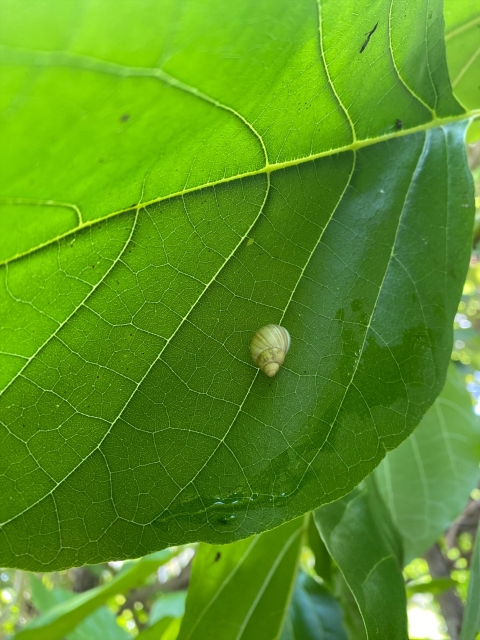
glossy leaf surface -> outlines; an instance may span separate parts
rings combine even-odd
[[[213,629],[215,635],[223,640],[270,640],[280,635],[296,580],[298,559],[306,530],[306,518],[300,518],[257,536],[225,546],[200,545],[193,564],[191,581],[187,596],[185,615],[183,619],[178,640],[211,640]]]
[[[480,451],[480,419],[472,412],[472,404],[463,379],[452,366],[444,389],[422,420],[418,428],[395,451],[389,452],[374,473],[380,492],[398,530],[402,536],[406,562],[423,554],[462,511],[468,500],[470,493],[477,483],[479,475]]]
[[[43,570],[141,555],[183,541],[230,542],[272,527],[346,494],[413,430],[442,387],[451,347],[451,326],[468,262],[473,203],[463,138],[465,112],[451,93],[444,49],[441,1],[288,2],[148,0],[118,3],[113,16],[103,1],[23,3],[1,0],[2,91],[0,339],[0,564]],[[251,363],[248,345],[255,330],[272,321],[287,326],[293,345],[279,374],[269,381]]]

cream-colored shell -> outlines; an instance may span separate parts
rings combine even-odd
[[[274,324],[270,324],[260,328],[254,335],[250,347],[250,351],[252,358],[255,363],[268,377],[272,377],[276,374],[283,363],[286,355],[290,347],[290,336],[288,331],[283,327]]]

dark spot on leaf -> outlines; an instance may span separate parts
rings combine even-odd
[[[397,119],[395,123],[395,127],[397,130],[401,130],[403,127],[403,123],[401,119]]]
[[[221,552],[217,552],[215,557],[214,562],[218,562],[220,560],[221,556]]]
[[[376,30],[378,26],[378,22],[377,22],[371,31],[365,34],[367,36],[366,39],[359,52],[360,54],[364,51],[367,46],[369,42],[371,37]]]
[[[120,122],[125,122],[129,120],[130,116],[128,113],[126,113],[122,115],[120,119],[122,121]]]

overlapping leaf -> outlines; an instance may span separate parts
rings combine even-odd
[[[387,637],[393,640],[406,640],[408,636],[407,628],[406,596],[402,572],[402,552],[399,537],[391,521],[387,510],[379,498],[375,483],[372,477],[367,480],[362,489],[357,489],[347,496],[331,504],[324,506],[314,512],[314,519],[329,552],[338,566],[353,596],[364,626],[365,637],[369,640],[382,640]]]
[[[478,482],[480,455],[480,424],[472,409],[470,396],[465,389],[463,378],[451,366],[445,387],[416,430],[400,447],[387,455],[375,471],[378,487],[397,529],[402,536],[406,562],[423,554],[460,514],[464,508],[471,492]]]
[[[451,344],[450,328],[467,265],[473,204],[463,145],[464,111],[451,94],[444,53],[442,3],[415,2],[242,2],[150,0],[117,4],[114,16],[105,2],[19,4],[3,0],[0,59],[3,65],[2,184],[0,383],[1,457],[0,564],[49,569],[113,558],[138,556],[170,544],[194,539],[225,543],[264,530],[347,493],[410,433],[442,387]],[[292,335],[292,349],[280,374],[270,381],[251,364],[248,347],[253,331],[268,322],[284,323]]]
[[[115,614],[105,606],[100,606],[67,635],[61,634],[57,636],[69,640],[102,640],[106,638],[113,640],[128,640],[129,634],[117,624]],[[44,615],[48,615],[49,610],[53,609],[76,598],[73,593],[63,589],[48,590],[43,584],[41,580],[33,574],[30,575],[30,586],[32,594],[32,600],[35,607]],[[15,635],[15,639],[24,637],[21,633]],[[31,637],[35,637],[34,632]]]
[[[342,623],[342,612],[339,604],[329,591],[321,584],[303,572],[299,572],[289,609],[284,624],[280,640],[346,640],[347,636]]]
[[[225,640],[267,640],[280,637],[294,587],[299,556],[306,528],[306,518],[300,518],[268,532],[225,546],[200,545],[193,564],[191,582],[187,596],[186,609],[178,638],[182,640],[207,640],[212,637],[212,631]]]

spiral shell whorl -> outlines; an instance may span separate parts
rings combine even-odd
[[[279,325],[270,324],[260,328],[254,335],[250,347],[251,356],[256,365],[269,377],[273,377],[278,371],[281,366],[290,347],[290,336],[287,330]]]

